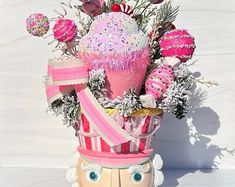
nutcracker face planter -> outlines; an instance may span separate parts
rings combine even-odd
[[[64,13],[57,11],[58,17],[50,19],[42,14],[33,14],[27,20],[27,29],[33,36],[45,36],[49,29],[49,24],[54,24],[51,35],[57,43],[56,50],[62,50],[62,55],[49,60],[46,81],[46,92],[50,110],[57,115],[62,115],[65,123],[75,129],[78,145],[75,155],[71,158],[67,175],[68,181],[75,187],[150,187],[162,185],[164,177],[160,170],[164,164],[159,154],[153,155],[153,149],[152,145],[164,112],[171,112],[178,118],[183,118],[188,108],[189,99],[196,80],[185,64],[192,57],[195,47],[194,38],[185,29],[176,29],[172,23],[175,19],[178,11],[178,7],[173,7],[170,2],[142,0],[133,5],[128,2],[92,0],[79,2],[81,5],[61,3]],[[68,10],[77,10],[77,17],[70,19],[66,18]],[[148,21],[152,19],[152,24],[147,32]]]

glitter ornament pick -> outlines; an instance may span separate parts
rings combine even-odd
[[[164,34],[164,36],[160,39],[159,43],[160,43],[161,52],[162,56],[167,57],[176,57],[180,59],[182,61],[180,62],[185,62],[189,60],[192,56],[196,47],[194,40],[194,38],[189,34],[187,30],[185,30],[175,29]]]
[[[149,94],[153,96],[156,100],[160,99],[162,95],[167,89],[170,85],[171,83],[174,79],[174,75],[173,70],[170,65],[166,64],[164,64],[159,67],[153,70],[148,77],[146,81],[145,86],[146,94]]]
[[[50,23],[49,24],[49,19],[44,15],[40,13],[36,13],[31,15],[26,19],[26,24],[27,30],[30,34],[34,36],[41,37],[47,33],[49,29]]]
[[[55,38],[56,39],[60,42],[70,42],[74,40],[76,36],[77,32],[77,27],[73,20],[68,19],[60,18],[56,23],[53,28],[54,39]]]

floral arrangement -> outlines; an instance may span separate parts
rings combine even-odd
[[[188,110],[190,105],[189,100],[195,86],[195,82],[200,82],[188,68],[189,64],[188,62],[192,57],[196,46],[194,39],[187,30],[179,29],[173,24],[179,10],[178,6],[173,6],[171,1],[155,0],[138,0],[134,1],[122,0],[82,0],[73,6],[70,0],[68,3],[61,3],[62,12],[57,10],[58,17],[49,19],[45,15],[38,13],[29,16],[27,20],[27,28],[28,32],[35,36],[48,38],[53,34],[54,40],[50,44],[57,42],[55,46],[55,50],[61,50],[63,55],[78,57],[79,51],[79,46],[82,39],[90,32],[92,23],[100,17],[111,12],[120,12],[129,16],[136,21],[139,30],[148,37],[148,44],[150,51],[150,63],[144,76],[144,80],[139,91],[132,87],[124,91],[123,94],[113,98],[110,97],[106,88],[106,71],[102,68],[95,68],[89,71],[89,87],[95,97],[104,109],[112,108],[117,110],[123,117],[127,117],[132,113],[144,108],[159,109],[165,112],[170,112],[180,119],[184,117]],[[80,105],[75,92],[72,89],[69,94],[64,95],[50,103],[49,110],[53,112],[57,115],[63,115],[65,124],[72,126],[76,125],[80,111]],[[69,10],[74,10],[77,17],[73,20],[66,18]],[[51,34],[45,37],[51,24],[54,24]]]
[[[173,6],[171,0],[80,0],[73,4],[71,0],[67,3],[60,2],[61,11],[55,10],[57,18],[50,18],[40,13],[30,15],[26,21],[28,32],[34,36],[54,39],[48,44],[55,45],[54,51],[61,51],[62,54],[55,58],[49,60],[45,87],[50,110],[57,116],[62,114],[65,125],[74,127],[78,141],[77,155],[67,173],[67,180],[76,186],[88,186],[92,185],[103,186],[107,183],[105,176],[111,176],[111,183],[117,186],[158,186],[163,183],[164,177],[160,170],[163,164],[161,157],[157,154],[153,157],[152,143],[156,132],[160,126],[163,113],[168,112],[174,114],[176,118],[183,119],[190,108],[190,97],[197,93],[196,88],[197,82],[215,86],[216,82],[206,81],[197,77],[187,68],[194,63],[189,62],[193,55],[196,45],[193,36],[185,29],[180,29],[173,25],[179,10],[179,6]],[[76,16],[69,20],[68,11],[74,11]],[[47,34],[52,24],[51,34]]]

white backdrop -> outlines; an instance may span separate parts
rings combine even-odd
[[[217,87],[207,88],[203,86],[202,88],[207,90],[206,99],[199,108],[196,93],[194,96],[192,109],[187,119],[177,120],[171,115],[165,115],[162,125],[157,135],[155,148],[163,157],[165,168],[172,169],[192,169],[218,167],[223,168],[235,168],[235,158],[232,154],[232,150],[235,149],[235,129],[233,119],[235,108],[234,96],[235,92],[235,59],[235,28],[234,24],[235,16],[235,0],[184,0],[175,0],[175,4],[182,5],[175,25],[179,28],[188,28],[192,35],[196,37],[197,48],[194,59],[196,62],[192,69],[201,72],[206,79],[215,80],[221,84]],[[42,80],[46,70],[47,59],[53,55],[50,51],[50,47],[45,44],[51,40],[34,39],[25,32],[25,20],[28,15],[35,12],[42,12],[49,16],[54,17],[52,10],[59,6],[59,1],[35,0],[0,0],[0,99],[0,167],[31,167],[54,168],[65,168],[68,155],[76,149],[76,140],[73,129],[69,129],[62,125],[61,120],[45,113],[47,106]]]

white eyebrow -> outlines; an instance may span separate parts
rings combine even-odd
[[[101,165],[90,163],[87,164],[81,163],[81,169],[85,171],[95,171],[100,174],[102,173],[102,169],[103,169]]]
[[[150,170],[150,167],[148,163],[145,167],[145,165],[138,165],[132,166],[128,168],[129,173],[133,174],[133,173],[137,171],[141,172],[146,173]]]

